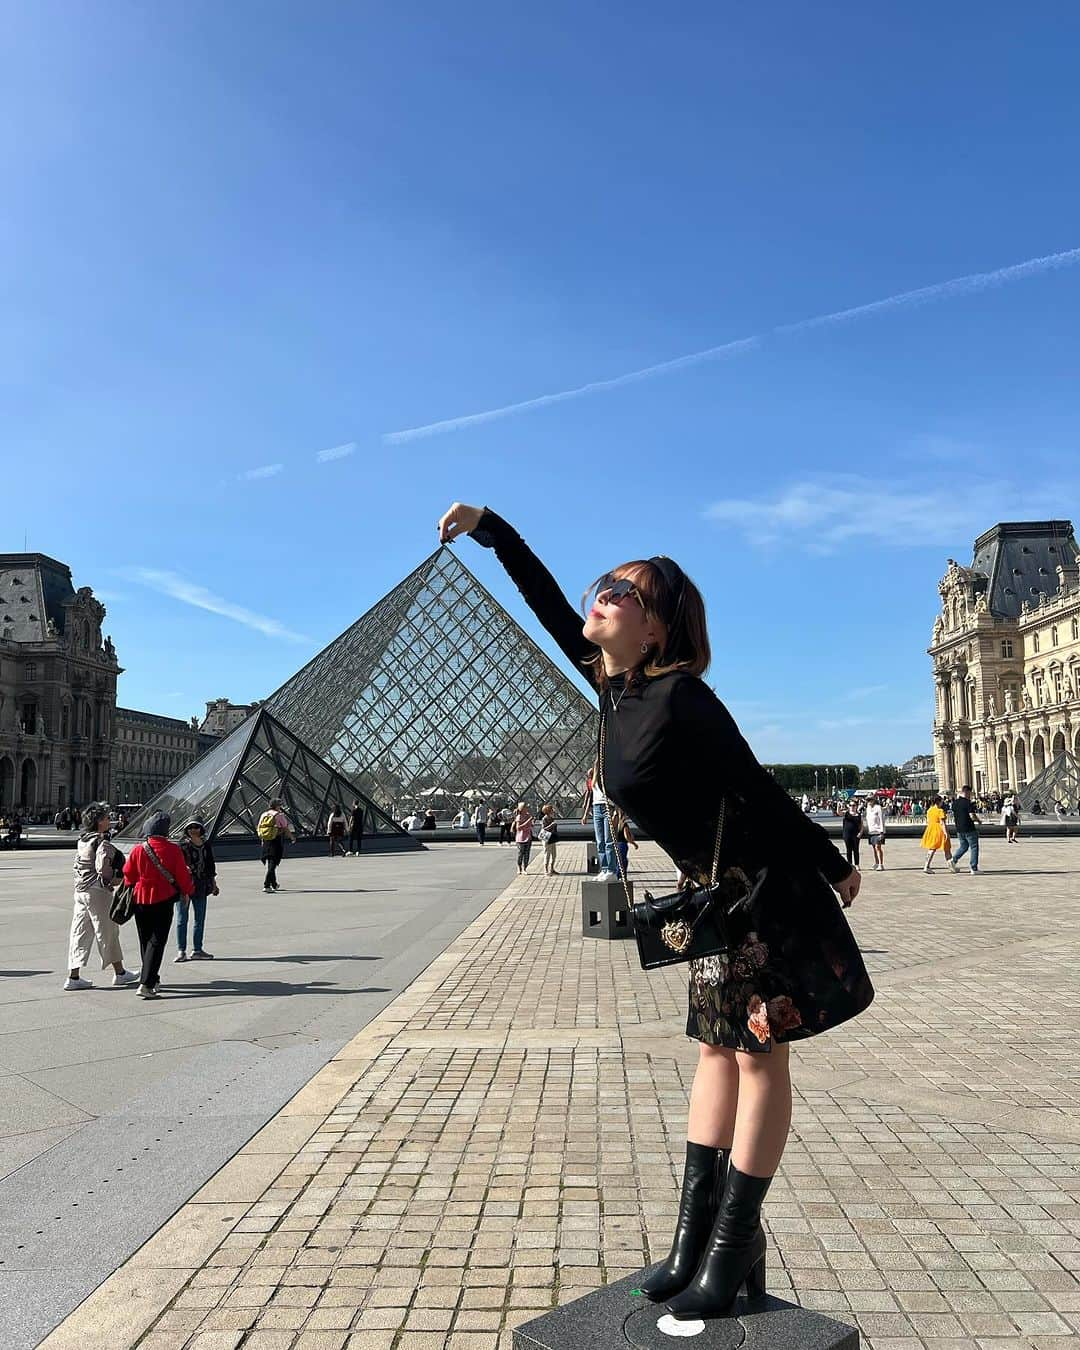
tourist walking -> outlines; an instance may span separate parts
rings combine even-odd
[[[184,826],[179,846],[192,878],[194,888],[190,900],[182,895],[175,900],[177,951],[176,962],[187,962],[188,912],[190,908],[194,915],[192,960],[212,960],[214,955],[205,950],[203,943],[208,896],[220,894],[216,879],[216,863],[211,845],[207,839],[204,822],[196,818],[188,821]]]
[[[1019,802],[1015,794],[1009,794],[1004,799],[1001,817],[1001,822],[1006,831],[1006,842],[1010,844],[1017,841],[1018,830],[1021,822]]]
[[[362,850],[364,834],[364,808],[358,799],[353,801],[350,811],[349,822],[349,856],[358,856]]]
[[[294,838],[290,824],[284,812],[283,802],[276,798],[269,802],[267,810],[261,814],[257,827],[257,833],[261,843],[261,860],[265,864],[264,893],[274,893],[281,889],[277,881],[277,868],[283,859],[285,842]]]
[[[158,998],[159,973],[172,922],[175,902],[182,896],[191,897],[194,891],[194,882],[180,846],[168,839],[171,821],[167,814],[159,812],[147,822],[145,840],[133,848],[124,866],[123,878],[134,890],[134,918],[139,936],[142,961],[137,994],[144,999]]]
[[[846,861],[858,871],[860,867],[860,840],[863,830],[863,819],[857,798],[851,798],[846,803],[841,827],[843,840],[845,847]]]
[[[473,811],[471,820],[479,845],[484,846],[486,842],[486,835],[488,816],[488,809],[485,804],[481,802],[476,805]]]
[[[513,831],[512,824],[514,813],[508,806],[498,812],[500,825],[499,844],[513,845]]]
[[[341,805],[337,803],[327,820],[327,830],[329,845],[329,855],[332,858],[336,856],[346,857],[344,840],[348,824],[348,820]]]
[[[963,785],[952,803],[953,817],[960,845],[953,855],[951,865],[955,872],[958,868],[958,863],[965,853],[969,854],[969,870],[971,874],[979,874],[980,841],[978,827],[980,823],[972,798],[972,789],[970,785]]]
[[[723,892],[746,903],[731,960],[712,955],[689,965],[687,1034],[701,1043],[690,1103],[682,1197],[671,1253],[637,1283],[648,1299],[667,1300],[668,1310],[681,1321],[728,1315],[744,1283],[752,1297],[765,1294],[765,1240],[760,1211],[786,1143],[792,1111],[787,1042],[828,1030],[868,1007],[873,987],[836,895],[853,899],[861,881],[823,831],[758,762],[723,704],[701,678],[711,659],[703,599],[676,562],[663,556],[624,564],[603,575],[589,590],[585,621],[514,529],[492,511],[455,503],[439,522],[442,543],[469,532],[480,545],[491,546],[532,609],[575,668],[592,680],[601,700],[600,786],[689,876],[708,882],[720,834],[719,877]],[[758,880],[752,894],[745,891],[748,876]]]
[[[554,809],[551,804],[545,804],[542,808],[542,813],[539,834],[539,838],[544,847],[544,867],[546,875],[557,875],[556,867],[559,831]]]
[[[517,862],[518,874],[527,872],[530,858],[533,837],[534,819],[525,802],[519,802],[512,821],[512,827],[515,841],[518,847]]]
[[[931,873],[934,854],[940,850],[953,871],[957,870],[951,856],[951,843],[946,823],[946,815],[942,798],[935,793],[930,799],[927,811],[927,822],[921,841],[921,847],[929,853],[924,866],[924,872]]]
[[[881,799],[875,795],[868,804],[866,815],[866,827],[868,839],[872,849],[875,860],[873,870],[878,871],[885,870],[884,857],[884,849],[886,829]]]
[[[69,939],[69,970],[63,988],[67,992],[94,988],[92,981],[82,977],[81,970],[89,960],[92,940],[96,945],[104,971],[110,964],[113,969],[112,986],[121,987],[137,983],[138,976],[124,968],[119,927],[110,914],[113,888],[124,862],[123,856],[109,840],[109,812],[104,804],[92,803],[83,812],[83,829],[76,846],[74,864],[74,907]]]

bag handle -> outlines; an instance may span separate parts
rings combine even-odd
[[[158,870],[175,889],[179,890],[176,880],[158,858],[148,839],[144,844],[144,851],[148,852],[152,861]]]
[[[606,739],[606,711],[601,711],[601,718],[598,757],[597,765],[600,787],[605,799],[605,810],[613,848],[615,843],[609,798],[607,793],[604,766]],[[722,797],[718,814],[717,830],[709,886],[715,886],[718,876],[723,828],[726,811],[726,797]],[[633,904],[620,852],[615,848],[616,862],[629,909]]]

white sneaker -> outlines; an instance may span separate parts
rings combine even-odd
[[[948,865],[953,873],[958,873],[959,869],[957,865],[952,859],[948,860]]]
[[[155,999],[159,996],[156,989],[140,984],[136,994],[141,998],[148,999]]]
[[[94,987],[92,982],[83,978],[78,977],[74,978],[69,976],[62,987],[64,991],[73,991],[90,989]]]
[[[185,950],[179,950],[174,958],[175,963],[187,962],[188,958]]]
[[[126,987],[139,982],[139,976],[135,973],[125,969],[120,972],[114,974],[112,982],[114,987]]]

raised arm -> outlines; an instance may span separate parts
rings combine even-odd
[[[516,531],[501,516],[486,508],[469,507],[456,503],[440,521],[440,539],[445,543],[464,533],[469,533],[483,547],[492,548],[533,612],[569,660],[592,681],[591,669],[583,664],[597,654],[598,648],[582,636],[583,618],[567,599],[553,576]]]
[[[676,687],[672,710],[678,727],[685,730],[694,755],[713,766],[723,789],[741,797],[769,823],[769,833],[790,840],[790,851],[808,859],[835,888],[849,886],[851,895],[857,891],[858,877],[833,844],[823,828],[812,820],[759,762],[725,706],[701,680],[685,679]]]

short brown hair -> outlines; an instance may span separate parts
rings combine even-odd
[[[623,563],[610,572],[613,577],[630,579],[641,597],[647,616],[666,625],[667,639],[663,651],[646,653],[637,665],[627,672],[627,687],[632,686],[641,674],[652,677],[680,670],[700,677],[712,662],[704,600],[697,586],[686,574],[682,572],[682,596],[675,592],[659,568],[649,560],[640,559]],[[608,681],[600,652],[585,663],[592,667],[592,677],[601,691],[607,687]],[[582,610],[584,614],[586,600],[596,586],[595,581],[582,597]]]

